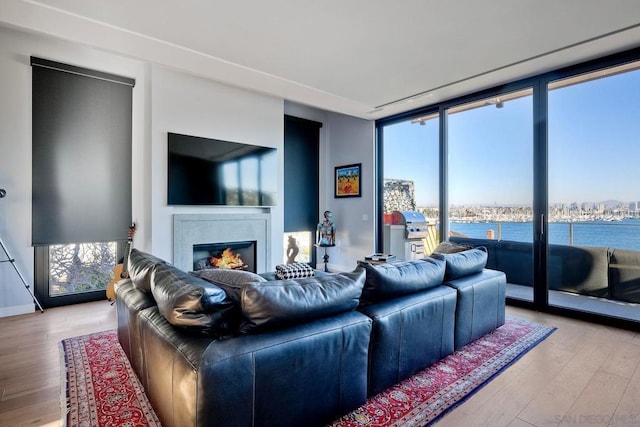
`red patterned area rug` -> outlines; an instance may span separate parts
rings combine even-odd
[[[493,332],[469,344],[437,363],[370,399],[364,405],[331,424],[331,427],[412,426],[424,426],[429,425],[465,400],[493,378],[553,332],[555,328],[529,322],[525,320],[507,317],[505,325]],[[65,365],[62,397],[66,404],[64,419],[68,427],[126,426],[161,426],[158,421],[130,364],[119,343],[115,330],[62,340],[61,347]]]
[[[66,339],[61,342],[62,356],[64,360],[62,385],[63,401],[66,405],[62,419],[70,427],[122,426],[126,427],[143,426],[161,426],[144,393],[143,389],[118,341],[116,331],[106,331],[88,335]]]
[[[331,424],[331,427],[343,427],[378,426],[393,427],[429,426],[445,414],[466,400],[501,372],[552,333],[556,328],[533,323],[525,320],[507,317],[505,324],[493,332],[467,345],[440,361],[402,382],[371,398],[361,407]]]

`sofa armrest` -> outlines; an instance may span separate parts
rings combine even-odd
[[[454,350],[454,329],[456,298],[456,291],[444,286],[439,286],[427,290],[358,308],[361,312],[372,318],[373,325],[369,356],[369,396],[373,396],[448,355]]]
[[[502,272],[486,269],[476,274],[444,283],[457,291],[457,299],[455,329],[455,349],[458,349],[472,341],[477,339],[504,324],[505,318],[506,275]]]
[[[118,332],[118,339],[124,351],[131,363],[133,370],[144,385],[145,372],[144,361],[144,352],[141,343],[139,320],[139,315],[140,311],[156,305],[155,301],[150,293],[146,293],[135,287],[131,280],[127,279],[117,282],[115,286]]]

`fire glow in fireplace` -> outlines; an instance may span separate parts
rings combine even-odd
[[[256,241],[241,241],[239,242],[230,242],[201,244],[193,245],[193,271],[205,269],[233,269],[253,272],[256,273]]]

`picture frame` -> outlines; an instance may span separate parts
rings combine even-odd
[[[361,197],[361,163],[355,163],[357,164],[352,164],[335,167],[334,186],[334,198]]]

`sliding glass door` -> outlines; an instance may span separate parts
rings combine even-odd
[[[431,175],[429,195],[440,194],[439,203],[424,211],[440,219],[438,239],[488,247],[488,267],[507,272],[507,298],[514,303],[626,327],[640,325],[640,186],[637,179],[640,151],[640,48],[497,87],[376,122],[382,136],[384,180],[380,179],[380,189],[397,172],[405,182],[427,174]],[[429,141],[439,140],[439,165],[434,160],[435,150],[419,158],[427,159],[422,170],[400,160],[400,150],[394,152],[387,142],[408,131],[418,134],[428,129],[432,125]],[[386,163],[391,158],[400,165],[394,172]],[[434,186],[437,166],[440,188]]]
[[[548,276],[550,305],[618,317],[640,320],[640,309],[636,304],[640,303],[640,186],[637,175],[640,151],[640,62],[634,62],[549,82],[548,87],[548,113],[549,241],[550,245]]]
[[[505,93],[449,108],[447,112],[448,128],[448,195],[449,237],[460,242],[487,246],[491,255],[489,267],[502,270],[501,262],[518,262],[519,269],[511,269],[510,282],[519,284],[508,287],[507,294],[512,297],[529,301],[533,300],[533,248],[532,244],[533,228],[533,113],[532,88]],[[512,255],[508,257],[495,257],[496,252],[508,252]]]

